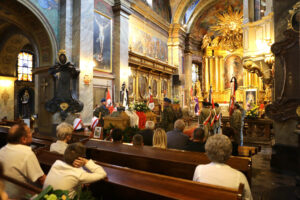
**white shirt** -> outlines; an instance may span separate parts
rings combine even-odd
[[[82,184],[94,182],[103,178],[106,177],[106,173],[102,167],[96,164],[91,160],[89,160],[85,166],[85,168],[89,170],[91,173],[88,172],[82,168],[76,168],[62,161],[58,160],[52,165],[52,166],[47,176],[44,184],[43,189],[50,185],[54,188],[54,190],[60,189],[63,190],[68,190],[69,192],[69,196],[70,198],[74,198],[77,192],[76,192],[78,188]]]
[[[43,170],[41,168],[37,158],[30,147],[25,145],[19,144],[11,144],[9,143],[0,149],[0,160],[3,164],[4,170],[4,174],[8,176],[23,182],[28,183],[32,183],[37,181],[39,177],[43,176],[44,174]]]
[[[65,151],[68,146],[68,144],[60,140],[55,141],[57,142],[51,144],[50,147],[50,152],[55,152],[63,155]]]
[[[77,130],[82,128],[82,126],[80,121],[83,121],[80,118],[75,118],[74,122],[73,122],[73,128],[74,128],[74,130]],[[79,123],[78,127],[77,125]],[[77,126],[77,129],[76,126]],[[80,123],[79,122],[80,122]],[[76,129],[75,128],[76,128]]]
[[[99,119],[98,118],[94,116],[92,119],[91,129],[93,129],[91,130],[95,129],[95,128],[98,123]]]
[[[216,163],[211,162],[211,163],[204,165],[198,165],[194,173],[193,181],[195,181],[210,184],[227,187],[229,188],[233,188],[237,189],[238,188],[240,183],[244,184],[244,192],[243,197],[248,200],[252,200],[252,197],[250,188],[247,180],[244,174],[237,170],[232,168],[226,164]]]

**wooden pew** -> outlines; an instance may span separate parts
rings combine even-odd
[[[7,193],[10,199],[27,199],[28,196],[32,196],[41,192],[43,190],[39,188],[32,185],[27,184],[19,181],[10,177],[4,176],[2,176],[1,179],[3,182],[5,186],[5,190]]]
[[[170,149],[166,150],[147,146],[138,147],[102,141],[91,140],[83,142],[87,148],[87,157],[91,158],[98,161],[145,171],[161,174],[184,179],[192,180],[196,166],[200,164],[206,164],[210,162],[205,153],[183,151]],[[228,160],[227,164],[245,174],[250,184],[251,182],[252,159],[248,157],[232,157]]]
[[[221,199],[225,200],[234,199],[241,199],[242,197],[243,186],[242,183],[238,189],[234,189],[217,186],[195,182],[188,180],[161,175],[151,173],[127,168],[99,162],[97,164],[101,165],[107,173],[108,177],[104,181],[99,181],[90,185],[91,190],[95,197],[106,199],[187,199],[185,200],[194,199],[199,199],[210,200]],[[62,156],[58,154],[42,150],[41,150],[36,153],[42,167],[47,171],[56,160],[62,160]]]
[[[261,147],[259,146],[240,146],[239,145],[238,150],[240,156],[245,156],[250,157],[257,154],[261,149]]]

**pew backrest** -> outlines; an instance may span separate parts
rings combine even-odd
[[[84,143],[87,148],[87,153],[88,157],[98,161],[145,171],[191,180],[195,169],[200,164],[208,164],[210,161],[205,153],[181,151],[177,150],[167,150],[150,147],[148,146],[138,147],[101,141],[90,140]],[[228,160],[227,164],[236,169],[243,172],[247,177],[250,184],[251,179],[251,171],[252,167],[251,158],[245,157],[232,157]]]
[[[113,165],[100,162],[95,162],[102,166],[107,173],[107,178],[104,180],[96,182],[90,186],[93,193],[97,197],[101,196],[105,199],[202,199],[206,200],[221,199],[225,200],[234,199],[241,199],[244,185],[241,184],[239,188],[235,189],[228,188],[195,182],[188,180],[161,175]],[[41,151],[36,153],[42,167],[50,169],[51,165],[57,160],[62,160],[62,156],[58,154],[46,151]]]

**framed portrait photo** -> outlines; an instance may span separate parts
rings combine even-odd
[[[104,14],[103,14],[96,10],[94,10],[94,21],[93,42],[93,60],[95,63],[95,67],[94,69],[101,71],[108,72],[112,72],[112,19]]]
[[[100,139],[102,131],[102,127],[95,127],[94,134],[94,138],[96,138]]]

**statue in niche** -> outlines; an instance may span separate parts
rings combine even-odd
[[[67,58],[64,50],[60,50],[58,54],[58,60],[57,64],[49,69],[49,72],[53,79],[54,85],[54,96],[51,100],[46,103],[46,110],[53,113],[60,112],[61,117],[64,121],[69,113],[76,113],[82,111],[83,107],[83,103],[78,100],[76,83],[80,72],[71,62],[67,62]]]
[[[28,90],[26,89],[24,93],[21,97],[21,105],[22,103],[21,116],[23,118],[29,118],[30,116],[30,109],[29,105],[30,97]]]
[[[127,109],[128,109],[129,102],[128,95],[128,90],[127,90],[125,82],[123,82],[120,93],[120,104]]]

